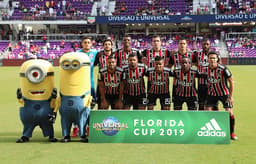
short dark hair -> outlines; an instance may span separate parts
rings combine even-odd
[[[152,39],[155,38],[159,37],[161,41],[161,36],[159,35],[154,35],[153,34]]]
[[[189,57],[187,56],[182,56],[182,59],[180,60],[187,59],[188,59],[189,63],[191,63],[191,61]]]
[[[208,38],[203,38],[202,42],[206,42],[209,41],[210,43],[210,39]]]
[[[116,59],[116,58],[114,54],[112,54],[106,58],[108,59],[106,60],[112,59]]]
[[[183,37],[179,37],[179,42],[182,40],[186,40],[187,43],[187,40]]]
[[[217,58],[219,56],[217,52],[214,51],[210,51],[208,54],[208,56],[213,54],[217,55]]]
[[[88,36],[84,36],[81,40],[81,42],[82,42],[87,39],[92,40],[92,38]]]
[[[217,62],[220,62],[221,59],[219,54],[218,53],[214,51],[210,51],[208,54],[208,58],[210,55],[216,55],[217,57]]]
[[[123,38],[127,37],[131,37],[130,38],[132,37],[128,34],[125,34]]]
[[[137,54],[132,53],[130,54],[129,54],[128,58],[131,57],[137,57]]]
[[[156,56],[155,59],[155,61],[159,61],[164,60],[164,58],[160,56]]]
[[[113,45],[113,41],[110,39],[106,39],[103,41],[103,45],[106,43],[104,42],[109,42],[107,41],[111,42],[111,45]]]

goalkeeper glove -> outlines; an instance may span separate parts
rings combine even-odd
[[[58,89],[54,88],[53,89],[51,96],[54,100],[55,99],[57,98],[57,90]]]
[[[18,88],[16,93],[17,99],[21,99],[22,97],[22,93],[20,88]]]

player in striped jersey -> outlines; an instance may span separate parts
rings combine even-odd
[[[183,57],[187,57],[189,58],[189,62],[195,64],[197,63],[197,60],[194,53],[191,51],[189,51],[186,39],[181,37],[180,39],[179,37],[178,50],[179,51],[173,51],[171,54],[170,60],[169,63],[171,69],[174,65],[174,69],[180,68],[181,66],[181,61]],[[172,100],[174,101],[176,97],[175,92],[177,84],[176,80],[174,77],[173,83],[172,96]]]
[[[203,76],[197,70],[192,68],[190,62],[191,62],[189,57],[184,56],[181,60],[181,67],[179,68],[175,68],[174,72],[174,76],[176,83],[175,93],[176,97],[174,100],[174,110],[182,110],[182,106],[184,102],[186,102],[188,107],[188,110],[196,110],[197,108],[197,95],[195,85],[195,81],[196,77],[200,77]]]
[[[230,129],[231,139],[235,140],[238,139],[234,132],[235,119],[232,107],[233,107],[233,96],[234,84],[231,72],[230,71],[227,67],[223,65],[218,63],[219,58],[217,53],[215,52],[210,52],[208,53],[209,61],[209,65],[207,71],[208,77],[207,75],[208,83],[208,94],[206,100],[206,110],[212,110],[215,105],[219,102],[217,101],[221,101],[226,111],[229,111],[230,115]]]
[[[119,49],[115,52],[115,55],[117,59],[119,62],[119,67],[121,68],[126,65],[128,65],[128,58],[129,54],[137,54],[137,56],[140,63],[141,61],[141,55],[139,51],[138,50],[131,47],[131,37],[129,35],[125,35],[123,38],[122,42],[123,46],[123,48]]]
[[[197,67],[199,72],[203,72],[205,71],[205,67],[208,63],[208,53],[210,52],[211,46],[210,40],[208,38],[204,38],[202,42],[202,50],[198,51],[195,51],[196,56],[197,60]],[[207,83],[208,83],[206,78],[199,78],[198,81],[198,96],[199,110],[204,110],[205,108],[205,103],[207,95]],[[218,110],[218,105],[214,107],[213,110]]]
[[[190,59],[190,63],[196,64],[197,63],[197,59],[194,53],[195,52],[193,52],[188,49],[188,45],[186,39],[184,38],[180,38],[179,40],[178,47],[178,51],[174,51],[171,53],[170,60],[169,65],[170,63],[170,69],[173,65],[175,69],[176,68],[177,68],[181,66],[181,63],[182,57],[186,56],[187,57]]]
[[[155,57],[159,56],[164,58],[165,64],[165,66],[169,66],[170,55],[170,51],[166,49],[162,49],[161,46],[161,39],[159,35],[156,35],[152,37],[152,49],[147,49],[142,52],[142,56],[146,58],[147,63],[146,64],[148,68],[150,68],[155,66],[155,62],[154,61]]]
[[[134,110],[138,109],[145,110],[147,103],[146,95],[145,91],[145,87],[144,76],[145,75],[147,71],[147,67],[144,64],[138,63],[138,59],[136,54],[130,54],[128,58],[129,65],[123,67],[124,73],[124,108],[129,110],[132,105]]]
[[[98,79],[101,103],[99,105],[99,109],[108,109],[110,104],[111,105],[111,109],[122,109],[123,105],[122,101],[123,97],[123,91],[124,87],[123,82],[124,77],[123,76],[123,69],[119,67],[116,66],[116,58],[113,56],[109,56],[107,59],[107,67],[103,68],[100,70]]]
[[[169,81],[169,77],[171,73],[171,72],[170,68],[164,67],[164,58],[159,56],[155,57],[155,67],[149,68],[147,73],[148,79],[148,86],[147,84],[148,91],[147,89],[148,97],[148,106],[147,104],[148,110],[153,110],[153,108],[156,104],[156,101],[158,97],[160,99],[161,109],[162,110],[170,110],[170,100]]]
[[[98,52],[95,59],[94,66],[98,66],[98,70],[100,70],[106,67],[107,67],[107,58],[112,55],[114,55],[112,51],[113,43],[111,39],[105,39],[103,42],[103,51]],[[97,86],[96,96],[97,98],[97,102],[99,106],[100,103],[100,97],[99,86]]]
[[[105,41],[104,39],[103,45],[103,49],[104,47],[103,51],[98,52],[96,56],[95,63],[94,61],[94,66],[98,66],[99,68],[99,70],[107,66],[107,60],[108,56],[113,55],[112,49],[113,45],[113,43],[111,39],[106,39]]]

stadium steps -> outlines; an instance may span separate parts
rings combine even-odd
[[[109,7],[107,15],[112,15],[112,14],[115,10],[116,5],[116,1],[109,1]]]
[[[108,15],[112,15],[112,14],[115,10],[116,5],[116,1],[103,0],[95,2],[94,3],[92,7],[91,14],[93,16],[97,16],[97,8],[100,8],[100,11],[102,6],[106,6],[107,7],[105,12],[106,12],[107,17]],[[101,11],[100,12],[101,14]]]
[[[223,40],[220,40],[219,44],[219,48],[220,56],[223,57],[228,57],[229,55],[228,50],[226,44]]]
[[[99,2],[94,2],[92,8],[91,12],[91,16],[97,16],[97,7]]]

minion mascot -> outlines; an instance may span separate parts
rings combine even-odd
[[[20,118],[24,126],[23,131],[22,137],[15,142],[20,143],[28,142],[30,137],[32,137],[32,133],[35,127],[39,125],[42,130],[44,137],[49,136],[49,142],[55,142],[58,140],[54,137],[54,133],[53,124],[56,117],[56,113],[54,113],[55,103],[56,103],[57,91],[54,87],[54,77],[53,66],[48,61],[40,59],[32,59],[23,63],[20,70],[20,86],[22,87],[17,89],[17,96],[18,100],[21,105],[20,110]]]
[[[85,126],[87,122],[90,111],[90,106],[92,98],[90,92],[91,88],[90,81],[90,58],[83,53],[77,52],[70,52],[64,54],[60,59],[60,96],[57,100],[57,108],[59,108],[61,117],[61,122],[63,138],[60,142],[71,142],[70,135],[72,124],[73,123],[79,126],[79,134],[81,142],[89,142],[85,135]]]

